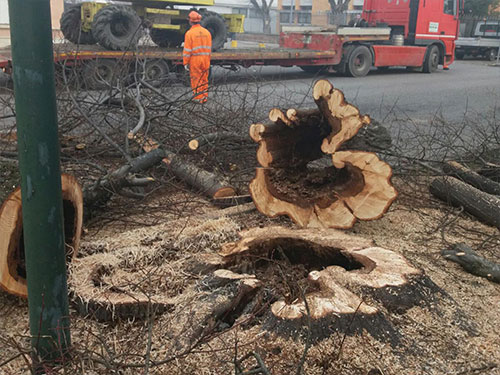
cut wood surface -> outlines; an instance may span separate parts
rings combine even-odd
[[[378,150],[390,147],[390,133],[378,124],[374,131],[369,130],[370,120],[368,116],[360,116],[358,109],[346,102],[341,91],[334,89],[328,81],[321,80],[316,83],[313,92],[319,109],[290,109],[285,112],[276,108],[272,109],[269,117],[275,123],[253,124],[250,128],[250,137],[260,144],[257,153],[257,160],[262,168],[257,168],[255,178],[251,181],[249,189],[257,209],[267,216],[287,215],[299,225],[305,227],[351,228],[357,219],[370,220],[380,218],[388,209],[398,194],[391,183],[392,170],[389,165],[382,161],[373,153],[349,149],[339,151],[350,140],[354,140],[359,130],[365,127],[364,136],[366,141],[352,142],[351,146]],[[322,169],[310,162],[320,159],[326,154],[332,154],[332,164]],[[380,142],[380,148],[375,147]]]
[[[453,177],[445,176],[436,178],[431,182],[430,189],[432,194],[443,201],[455,206],[462,206],[464,210],[474,216],[481,221],[487,224],[500,228],[500,198],[482,191]]]
[[[321,112],[327,120],[331,128],[331,133],[323,142],[321,148],[323,152],[330,154],[334,153],[338,149],[342,143],[351,138],[358,132],[361,127],[370,123],[370,116],[360,115],[359,109],[347,102],[342,91],[335,89],[329,81],[325,80],[320,80],[314,85],[313,92],[313,96]]]
[[[370,240],[333,230],[315,229],[305,229],[297,230],[279,227],[255,228],[242,232],[240,241],[225,244],[220,252],[220,269],[214,272],[219,278],[253,280],[253,285],[261,286],[271,298],[270,315],[266,315],[267,326],[282,333],[295,334],[302,331],[302,327],[309,326],[317,337],[328,335],[328,331],[333,328],[346,333],[349,320],[353,323],[352,332],[366,331],[382,341],[393,344],[399,341],[397,329],[386,317],[387,311],[403,312],[424,302],[429,304],[441,290],[419,270],[414,267],[402,256],[390,250],[375,246]],[[353,316],[358,317],[352,322]]]
[[[173,152],[163,149],[165,156],[162,161],[175,176],[209,198],[219,198],[236,196],[237,194],[234,188],[223,181],[223,179],[210,172],[206,171],[187,161],[183,160]],[[147,137],[137,136],[134,139],[140,144],[144,151],[149,152],[156,149],[161,148],[157,141]]]
[[[472,274],[486,278],[497,283],[500,283],[500,264],[488,260],[482,257],[472,250],[467,244],[459,243],[452,246],[452,248],[443,250],[441,253],[443,257],[451,261],[458,263],[463,269]]]
[[[9,196],[4,202],[0,209],[0,287],[9,293],[26,298],[27,292],[26,275],[23,234],[21,190],[18,186]],[[66,245],[66,256],[68,262],[75,258],[79,248],[83,219],[83,196],[80,186],[75,178],[69,175],[64,174],[61,176],[64,220],[64,230]]]
[[[451,176],[456,177],[464,182],[469,184],[478,189],[487,193],[495,195],[500,196],[500,184],[490,179],[479,174],[459,163],[455,161],[450,161],[444,164],[443,169],[445,173]]]
[[[248,138],[242,136],[242,135],[231,132],[217,132],[215,133],[210,133],[201,135],[193,139],[188,142],[188,148],[193,151],[200,150],[198,149],[202,148],[207,145],[212,145],[216,148],[219,143],[226,142],[232,142],[240,144],[248,142]]]

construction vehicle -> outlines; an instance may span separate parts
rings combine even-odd
[[[463,36],[459,37],[456,43],[456,55],[457,59],[462,59],[466,55],[476,57],[480,56],[490,61],[494,61],[499,53],[500,43],[500,19],[496,20],[468,20],[471,25],[465,24]]]
[[[280,48],[238,49],[227,49],[212,53],[211,64],[233,69],[238,67],[265,66],[299,67],[304,71],[314,73],[321,71],[343,73],[350,76],[359,77],[366,75],[372,67],[383,69],[395,66],[404,66],[410,70],[431,73],[437,70],[440,63],[446,69],[454,60],[454,51],[459,25],[458,17],[460,0],[411,0],[407,1],[365,0],[365,6],[362,17],[346,27],[284,27],[280,37]],[[89,46],[73,50],[55,49],[55,61],[68,67],[83,65],[83,75],[90,88],[110,87],[116,77],[115,68],[117,64],[129,61],[131,70],[136,69],[137,64],[132,63],[138,59],[143,62],[143,74],[147,79],[160,84],[165,81],[164,77],[175,71],[179,76],[185,71],[182,62],[182,49],[146,48],[118,52],[96,46]],[[12,70],[8,51],[0,52],[0,66],[8,73]]]
[[[178,47],[182,44],[184,34],[190,27],[187,18],[189,11],[195,9],[203,16],[201,24],[211,32],[213,50],[217,50],[223,47],[229,33],[243,33],[243,26],[244,16],[237,14],[227,14],[221,15],[203,8],[199,9],[193,7],[198,6],[209,6],[214,5],[214,0],[131,0],[130,5],[123,5],[93,2],[84,2],[66,9],[63,13],[60,20],[61,30],[65,38],[71,42],[77,44],[89,45],[97,43],[106,49],[115,50],[130,50],[136,48],[138,41],[147,29],[152,40],[159,47]],[[188,6],[192,9],[174,9],[174,6]]]

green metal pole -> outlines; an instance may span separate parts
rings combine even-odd
[[[21,177],[22,208],[30,326],[33,359],[42,363],[54,361],[61,358],[70,344],[68,300],[64,243],[62,200],[59,150],[52,42],[50,0],[9,0],[13,72],[18,138],[19,165]]]

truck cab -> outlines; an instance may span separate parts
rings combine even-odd
[[[391,35],[403,35],[405,45],[426,46],[434,44],[439,48],[441,64],[451,64],[454,59],[455,40],[457,39],[459,24],[459,0],[365,0],[362,17],[367,27],[386,26],[391,27]]]

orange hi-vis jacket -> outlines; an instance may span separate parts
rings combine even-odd
[[[210,32],[199,24],[195,24],[187,31],[185,35],[183,55],[183,64],[189,66],[191,81],[191,87],[195,96],[194,99],[204,102],[207,100],[208,94],[208,75],[210,67],[210,60],[212,44],[212,38]]]

